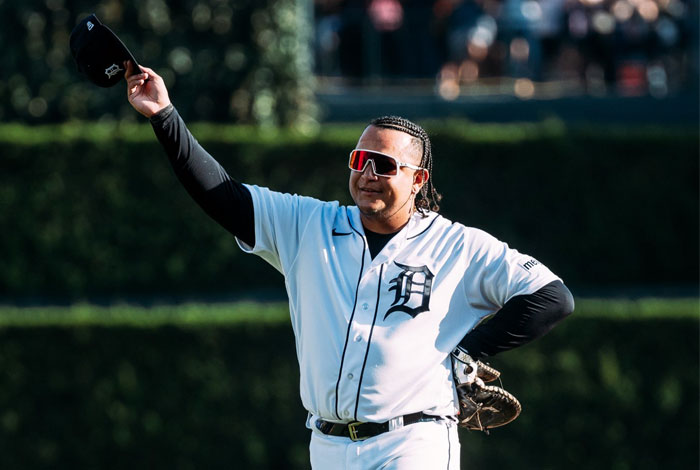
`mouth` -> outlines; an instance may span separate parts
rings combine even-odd
[[[376,194],[381,193],[381,191],[380,190],[364,187],[359,187],[360,191],[365,193]]]

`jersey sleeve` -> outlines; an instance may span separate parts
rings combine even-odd
[[[272,191],[266,188],[253,185],[246,185],[251,195],[253,203],[255,242],[252,247],[237,237],[237,242],[243,251],[255,254],[261,257],[283,274],[285,274],[296,258],[299,251],[301,238],[315,212],[321,208],[324,203],[313,198]]]
[[[500,309],[507,301],[516,296],[531,294],[551,282],[560,279],[545,266],[531,256],[521,253],[487,233],[473,228],[470,237],[471,258],[465,273],[463,284],[468,303],[479,312],[479,316],[486,316]]]

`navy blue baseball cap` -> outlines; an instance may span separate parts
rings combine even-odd
[[[132,61],[134,65],[134,73],[140,73],[140,69],[132,54],[114,32],[100,22],[94,13],[79,22],[73,30],[70,37],[70,48],[74,59],[80,72],[87,76],[89,80],[101,87],[111,87],[115,85],[123,78],[125,70],[124,62],[128,60]]]

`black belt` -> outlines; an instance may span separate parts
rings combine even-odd
[[[354,441],[364,440],[378,435],[391,430],[419,422],[441,420],[440,416],[427,415],[422,412],[418,412],[399,417],[383,423],[361,422],[358,421],[350,423],[334,423],[318,418],[315,421],[315,425],[318,430],[327,435],[347,437]]]

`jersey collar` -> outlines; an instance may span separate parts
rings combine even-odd
[[[434,212],[430,212],[425,217],[418,212],[414,212],[408,222],[389,242],[371,262],[371,266],[377,265],[394,259],[400,252],[406,243],[427,231],[440,215]],[[355,235],[358,235],[364,239],[365,250],[369,250],[368,249],[364,228],[361,221],[360,212],[358,206],[352,206],[348,208],[348,221],[351,229]]]

